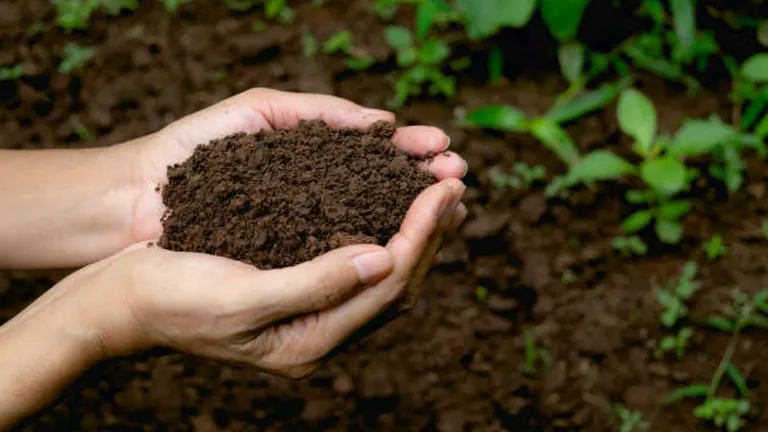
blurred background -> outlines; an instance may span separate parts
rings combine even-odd
[[[50,0],[0,1],[0,147],[14,149],[106,146],[153,132],[175,119],[254,86],[334,94],[368,106],[394,110],[400,123],[442,126],[452,138],[452,147],[469,161],[467,202],[471,214],[459,235],[449,240],[413,311],[336,358],[307,380],[292,382],[179,354],[152,354],[107,362],[81,380],[66,396],[19,428],[23,430],[272,431],[768,431],[768,293],[768,238],[765,149],[768,124],[768,3],[764,1],[646,0]],[[5,322],[53,284],[60,274],[0,273],[0,319]]]

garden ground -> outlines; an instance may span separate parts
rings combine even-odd
[[[493,187],[492,174],[520,162],[545,165],[548,172],[564,172],[562,162],[530,136],[463,130],[454,124],[458,112],[492,103],[511,104],[531,114],[543,114],[567,86],[548,57],[531,55],[542,33],[529,29],[502,34],[509,65],[508,80],[495,88],[487,85],[483,68],[474,67],[460,75],[458,95],[448,100],[415,100],[398,112],[400,123],[442,126],[452,138],[452,149],[469,160],[467,203],[471,213],[460,235],[448,242],[413,311],[331,361],[308,380],[291,382],[178,354],[156,354],[108,362],[92,372],[58,402],[22,427],[28,430],[239,430],[618,431],[615,403],[641,413],[654,431],[708,431],[691,413],[696,403],[686,400],[662,407],[663,396],[679,387],[709,381],[731,337],[708,327],[707,319],[729,304],[734,287],[751,295],[768,286],[768,245],[761,228],[768,209],[764,162],[749,158],[744,188],[729,197],[722,186],[701,179],[691,194],[695,209],[685,218],[686,236],[680,247],[651,244],[648,255],[626,260],[610,246],[627,213],[621,184],[578,189],[566,200],[546,200],[541,184],[523,192]],[[58,30],[29,32],[35,22],[52,22],[53,8],[47,0],[0,3],[0,64],[23,63],[27,75],[18,81],[0,82],[0,146],[7,148],[40,148],[113,144],[154,131],[171,121],[255,85],[293,91],[332,93],[367,106],[384,107],[392,94],[389,76],[395,66],[382,36],[385,24],[366,1],[333,1],[319,8],[301,1],[292,25],[271,24],[262,32],[254,32],[252,15],[232,16],[220,2],[196,1],[175,16],[150,5],[121,18],[97,17],[86,32],[67,35]],[[682,360],[654,358],[654,349],[665,333],[659,319],[656,290],[677,279],[687,260],[699,262],[701,287],[689,305],[694,335]],[[727,92],[715,79],[696,95],[654,77],[640,75],[637,86],[657,104],[661,131],[675,131],[686,117],[701,118],[716,112],[726,119],[732,114]],[[747,381],[754,402],[746,431],[768,430],[768,339],[763,332],[749,330],[741,340],[733,360]],[[340,57],[303,55],[302,35],[309,32],[322,41],[343,29],[356,34],[356,44],[381,61],[365,73],[348,71]],[[620,133],[613,106],[568,125],[568,131],[583,151],[608,147],[620,153],[632,143]],[[8,320],[57,279],[45,273],[8,273],[0,276],[1,319]],[[54,59],[66,38],[81,40],[97,48],[94,60],[78,76],[58,75]],[[537,347],[548,354],[531,375],[520,371],[526,361],[524,329],[529,326]],[[729,251],[710,263],[700,245],[720,233]],[[623,23],[610,19],[601,30],[610,32]],[[409,13],[396,18],[408,22]]]

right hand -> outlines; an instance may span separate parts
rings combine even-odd
[[[142,243],[72,274],[36,302],[61,304],[60,313],[68,312],[68,320],[84,324],[83,334],[90,334],[94,345],[103,357],[123,355],[154,347],[167,347],[199,356],[249,365],[273,374],[296,378],[310,374],[331,351],[401,297],[405,290],[419,284],[435,258],[443,233],[457,228],[466,215],[466,209],[460,202],[465,186],[457,179],[448,179],[431,186],[418,197],[407,214],[400,230],[385,247],[362,245],[337,249],[313,260],[291,268],[263,271],[239,262],[209,255],[168,251]]]

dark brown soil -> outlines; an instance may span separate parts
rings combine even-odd
[[[168,168],[169,184],[163,188],[163,200],[168,210],[163,225],[164,231],[159,244],[169,250],[206,253],[243,261],[264,269],[292,266],[312,259],[332,249],[358,243],[385,244],[398,231],[403,218],[416,196],[436,180],[417,164],[424,160],[398,150],[391,142],[395,129],[391,123],[379,122],[366,131],[350,129],[333,130],[320,121],[303,121],[295,130],[265,131],[254,134],[235,134],[198,147],[188,160]]]
[[[452,137],[452,147],[470,162],[466,200],[471,213],[461,234],[447,241],[438,268],[430,275],[413,310],[330,362],[308,380],[293,383],[243,369],[178,355],[149,355],[110,362],[86,376],[79,386],[26,424],[24,430],[123,431],[565,431],[616,432],[620,426],[611,406],[617,402],[642,413],[654,432],[716,431],[691,415],[695,400],[662,407],[661,398],[671,390],[710,379],[730,338],[706,325],[707,317],[721,310],[735,287],[752,294],[768,286],[768,244],[759,227],[768,213],[767,164],[749,156],[744,189],[728,197],[719,183],[706,181],[697,186],[683,244],[676,248],[653,244],[647,256],[625,259],[611,250],[610,240],[631,208],[616,185],[577,191],[566,201],[546,201],[541,183],[528,190],[499,190],[490,181],[494,172],[509,170],[516,162],[545,165],[549,179],[566,167],[529,135],[470,132],[454,127],[455,111],[490,104],[512,104],[533,115],[544,113],[567,84],[557,72],[554,43],[539,23],[530,28],[505,32],[496,42],[505,50],[509,80],[493,88],[486,84],[485,53],[477,53],[474,69],[459,76],[459,93],[449,100],[417,100],[397,114],[401,123],[439,125]],[[29,0],[24,2],[0,1],[0,59],[4,65],[23,63],[29,72],[21,81],[0,83],[0,146],[14,148],[108,145],[154,131],[174,119],[250,87],[261,86],[285,90],[332,93],[372,107],[383,107],[391,95],[391,77],[396,65],[381,35],[386,23],[371,12],[372,0],[329,0],[319,9],[308,1],[296,1],[296,21],[290,25],[272,25],[259,34],[250,27],[260,12],[231,15],[220,1],[197,0],[172,17],[150,1],[137,13],[117,18],[99,17],[85,33],[68,34],[55,30],[38,34],[28,31],[35,22],[53,18],[49,0]],[[653,357],[653,349],[664,334],[655,297],[658,287],[675,278],[687,259],[699,262],[701,287],[691,302],[689,324],[695,333],[683,359]],[[691,97],[681,87],[642,74],[636,84],[656,102],[661,130],[672,134],[685,118],[703,118],[715,113],[730,121],[727,74],[713,74],[706,88]],[[764,330],[746,332],[734,359],[752,392],[753,408],[744,432],[768,431],[768,338]],[[354,32],[356,47],[382,61],[369,72],[348,71],[342,57],[303,56],[302,35],[310,32],[321,42],[342,29]],[[583,150],[605,147],[627,153],[633,144],[619,132],[613,106],[568,125],[568,132]],[[0,277],[0,320],[10,318],[57,280],[44,274],[10,273]],[[647,25],[631,14],[611,16],[608,0],[595,0],[588,10],[584,35],[610,47],[614,31],[626,34]],[[99,48],[94,62],[75,77],[57,75],[55,68],[64,41],[73,40]],[[552,361],[531,378],[519,372],[525,359],[521,325],[531,325],[537,345],[548,352]],[[752,34],[717,31],[723,50],[733,54],[754,39]],[[709,263],[700,244],[720,232],[729,250],[725,257]],[[72,124],[82,122],[99,139],[79,142]],[[484,303],[477,300],[477,286],[488,289]],[[394,22],[409,24],[410,15],[401,13]],[[702,1],[720,8],[733,2]],[[733,392],[723,385],[723,396]]]

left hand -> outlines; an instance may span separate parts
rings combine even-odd
[[[260,88],[255,88],[225,100],[215,105],[174,122],[158,132],[126,145],[134,146],[133,168],[136,193],[132,229],[132,237],[136,242],[158,238],[162,232],[161,218],[165,210],[160,194],[155,191],[156,186],[167,183],[167,166],[185,161],[193,152],[196,146],[238,132],[252,133],[262,130],[272,130],[296,127],[302,119],[321,119],[332,127],[348,127],[365,128],[378,121],[395,122],[395,116],[390,112],[365,108],[347,100],[327,95],[292,93]],[[429,152],[438,153],[445,151],[450,143],[449,137],[439,128],[425,126],[410,126],[397,129],[393,143],[400,149],[416,155],[424,155]],[[466,174],[467,167],[466,162],[454,153],[446,152],[447,156],[436,159],[426,167],[440,181],[453,178],[460,179]]]

